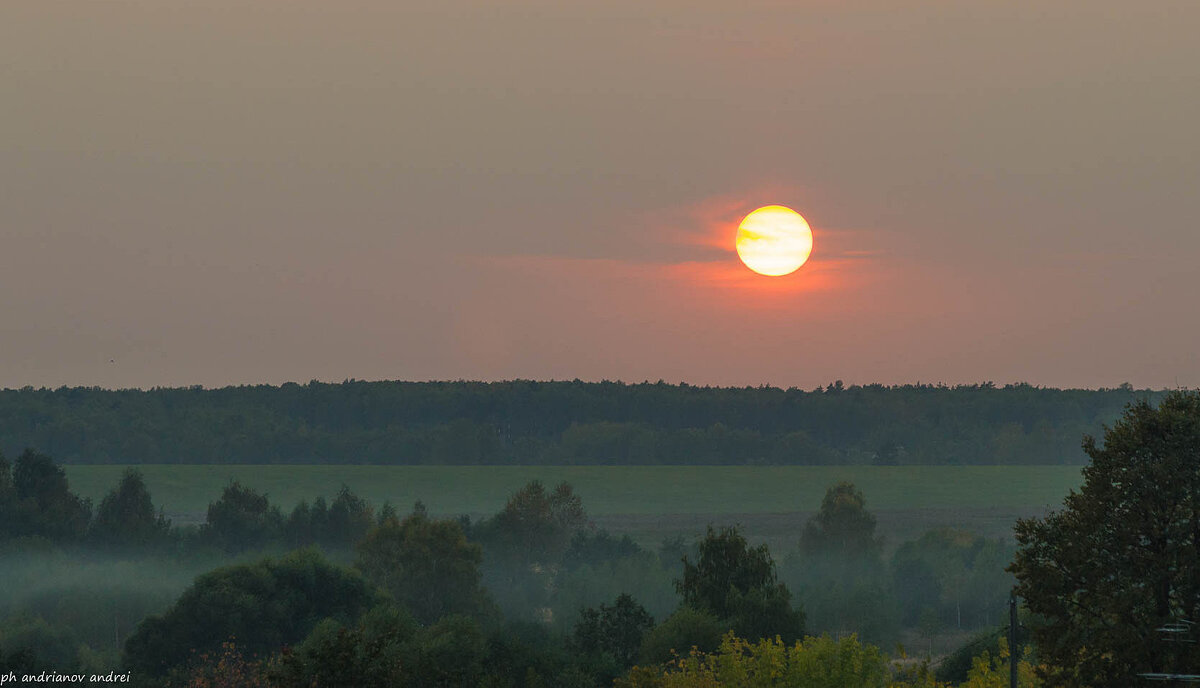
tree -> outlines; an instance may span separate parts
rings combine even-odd
[[[829,632],[839,636],[852,631],[868,642],[885,645],[895,641],[898,630],[898,615],[880,557],[881,541],[875,534],[876,518],[866,508],[866,498],[851,482],[839,482],[826,490],[819,512],[810,519],[801,534],[799,547],[785,559],[785,578],[803,601],[811,633]]]
[[[383,688],[404,684],[409,652],[407,646],[419,631],[419,625],[405,612],[390,605],[380,605],[367,612],[356,626],[347,627],[331,619],[320,622],[302,643],[283,654],[277,664],[268,670],[271,679],[281,686],[320,686],[328,688]]]
[[[11,470],[12,468],[11,464],[1,451],[0,454],[0,500],[10,495],[13,489],[12,476]]]
[[[283,529],[283,518],[278,508],[271,506],[266,495],[258,493],[233,480],[223,491],[221,498],[208,506],[207,520],[201,529],[201,535],[228,553],[261,548],[280,537]]]
[[[505,554],[525,564],[545,564],[557,563],[575,532],[586,524],[586,516],[579,498],[568,483],[560,483],[550,494],[539,480],[534,480],[513,495],[502,511],[493,518],[487,533],[490,544]]]
[[[580,499],[565,481],[549,493],[540,481],[534,480],[512,495],[502,511],[473,530],[486,552],[483,569],[485,585],[508,616],[542,617],[549,612],[548,598],[563,555],[574,534],[586,525],[586,517]]]
[[[38,536],[56,540],[78,540],[85,535],[91,515],[91,504],[70,491],[64,470],[49,457],[27,448],[18,458],[12,472],[12,485],[8,500],[8,519],[0,528],[5,528],[11,537]],[[0,467],[0,483],[6,480],[6,461],[4,467]],[[0,492],[5,491],[0,484]]]
[[[800,548],[805,555],[833,555],[848,561],[875,560],[879,555],[882,543],[875,537],[876,519],[865,507],[866,501],[861,491],[849,482],[839,482],[827,490],[818,514],[807,523],[801,537]]]
[[[627,534],[618,539],[604,530],[596,531],[579,531],[572,537],[569,548],[565,551],[561,562],[564,569],[574,569],[584,566],[595,566],[616,560],[640,555],[645,553]]]
[[[301,500],[293,509],[283,527],[283,536],[288,546],[298,548],[316,544],[319,534],[323,532],[328,515],[326,506],[323,498],[319,498],[310,506],[307,501]]]
[[[349,490],[348,486],[343,485],[329,507],[324,544],[331,547],[342,548],[350,548],[363,539],[374,524],[375,518],[369,503]]]
[[[12,525],[17,507],[17,500],[12,478],[12,468],[10,463],[1,451],[0,453],[0,541],[11,535]]]
[[[903,622],[910,626],[916,625],[918,616],[924,607],[933,607],[940,614],[944,623],[959,628],[976,628],[996,622],[1007,608],[1008,595],[1015,580],[1003,570],[1013,557],[1012,547],[999,540],[989,540],[968,531],[946,528],[938,528],[926,532],[918,539],[906,542],[893,554],[891,566],[893,586]]]
[[[550,686],[557,688],[596,687],[590,679],[583,683],[573,679],[570,665],[563,670],[565,655],[561,644],[541,625],[500,627],[486,635],[474,620],[456,615],[448,616],[431,625],[422,626],[395,605],[385,604],[368,611],[357,624],[349,626],[329,619],[319,623],[302,643],[284,652],[267,671],[274,687],[387,688],[394,686],[415,686],[435,688]]]
[[[780,635],[790,640],[803,635],[804,612],[792,609],[790,591],[776,580],[775,566],[766,544],[751,548],[735,526],[716,531],[710,526],[705,537],[699,544],[699,554],[695,565],[685,556],[683,560],[683,576],[676,584],[684,605],[708,612],[728,622],[735,631],[748,636],[761,637]]]
[[[601,604],[598,608],[586,608],[581,613],[581,618],[574,630],[574,641],[577,647],[587,652],[602,654],[611,657],[622,671],[633,665],[641,646],[643,637],[655,624],[650,614],[628,594],[620,594],[612,605]]]
[[[1129,405],[1121,418],[1104,432],[1102,447],[1091,437],[1084,437],[1083,448],[1093,461],[1083,471],[1083,486],[1067,496],[1063,509],[1044,517],[1017,521],[1018,552],[1010,569],[1018,579],[1017,592],[1031,611],[1043,620],[1032,629],[1040,659],[1047,665],[1040,670],[1049,686],[1127,686],[1136,674],[1149,671],[1189,673],[1200,671],[1200,651],[1194,643],[1164,643],[1154,630],[1173,620],[1200,622],[1200,402],[1200,392],[1170,392],[1156,408],[1144,400]]]
[[[1009,645],[1008,636],[1010,630],[1007,623],[1002,626],[998,626],[980,633],[942,658],[937,665],[936,679],[956,686],[967,681],[980,657],[986,654],[988,657],[1001,658],[1007,657]],[[1033,670],[1032,664],[1027,660],[1032,656],[1032,649],[1028,644],[1030,638],[1027,612],[1019,618],[1017,645],[1024,648],[1019,662],[1023,673],[1027,669],[1032,676]],[[1004,661],[1004,674],[1007,681],[1009,666]],[[1008,688],[1008,683],[1003,683],[1004,688]]]
[[[3,659],[5,652],[0,650],[0,670],[6,664],[10,665],[8,670],[15,670],[27,661],[40,672],[50,668],[65,672],[78,670],[80,666],[80,642],[73,630],[62,625],[51,625],[39,616],[19,615],[4,619],[0,631],[0,647],[9,653],[8,660]]]
[[[460,524],[452,520],[432,520],[422,511],[416,511],[402,521],[392,518],[370,531],[358,546],[357,568],[370,580],[388,591],[421,622],[429,624],[448,614],[483,616],[490,613],[491,603],[480,584],[481,546],[467,541]]]
[[[788,588],[782,583],[756,587],[746,590],[732,590],[728,599],[730,612],[726,620],[727,627],[740,636],[746,638],[782,638],[786,643],[796,640],[804,636],[805,616],[801,610],[792,608],[792,597]]]
[[[966,681],[960,684],[959,688],[1010,688],[1011,682],[1010,656],[1007,640],[1002,637],[998,641],[999,649],[994,659],[989,651],[984,651],[978,656],[974,657]],[[1043,684],[1037,677],[1035,667],[1023,658],[1018,663],[1018,688],[1040,688]]]
[[[682,596],[684,605],[708,611],[720,618],[729,617],[731,610],[731,594],[776,584],[774,566],[767,545],[751,548],[736,527],[724,527],[719,532],[708,526],[706,537],[700,542],[698,560],[693,564],[685,554],[683,561],[683,577],[677,583],[677,590]]]
[[[293,552],[279,559],[265,559],[256,563],[224,567],[199,576],[164,615],[146,618],[125,643],[124,663],[136,673],[152,677],[163,676],[171,669],[183,666],[193,654],[220,652],[224,643],[233,639],[242,653],[264,655],[301,641],[319,621],[328,617],[344,623],[350,622],[381,601],[376,591],[357,573],[331,564],[312,549]]]
[[[91,527],[90,538],[97,544],[119,547],[154,547],[165,541],[169,534],[170,524],[160,510],[156,513],[153,507],[150,494],[139,470],[127,469],[117,487],[102,500],[97,510],[96,518]]]
[[[473,619],[457,615],[451,615],[441,619],[416,637],[408,657],[404,657],[406,680],[392,685],[426,686],[433,688],[454,688],[482,685],[486,670],[487,641],[478,625]]]
[[[295,547],[317,544],[329,550],[348,550],[358,543],[377,522],[370,503],[356,495],[344,484],[331,504],[327,505],[324,497],[319,497],[310,505],[305,501],[298,502],[283,525],[283,536],[288,544]],[[389,508],[389,515],[395,516],[394,509]],[[386,519],[381,518],[377,521],[381,523]]]
[[[676,655],[685,656],[693,649],[703,652],[715,651],[720,644],[723,632],[721,621],[709,613],[684,606],[679,609],[644,635],[639,659],[641,663],[657,664],[671,661]]]

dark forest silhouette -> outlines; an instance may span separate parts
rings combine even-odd
[[[771,464],[776,465],[889,464],[1081,464],[1086,460],[1078,440],[1117,418],[1126,404],[1138,398],[1157,399],[1162,393],[1136,392],[1129,386],[1100,390],[1058,390],[1025,385],[908,386],[846,386],[838,381],[811,391],[797,389],[696,387],[692,385],[514,381],[504,382],[347,382],[336,384],[153,389],[148,391],[79,388],[0,390],[0,449],[12,455],[32,445],[66,463],[100,463],[569,464]]]

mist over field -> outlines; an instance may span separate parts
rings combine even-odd
[[[161,624],[217,623],[179,615],[208,613],[187,604],[243,605],[285,583],[252,584],[245,596],[221,602],[221,587],[201,592],[205,585],[238,586],[296,569],[358,587],[357,608],[364,610],[386,600],[430,623],[452,609],[476,619],[477,633],[512,632],[512,624],[532,624],[534,648],[562,642],[593,672],[620,672],[619,664],[598,670],[579,636],[614,604],[637,605],[653,623],[678,618],[685,569],[706,560],[705,542],[740,543],[769,562],[761,586],[777,579],[790,592],[776,602],[796,610],[807,634],[857,632],[862,640],[883,645],[926,642],[942,651],[998,622],[1011,579],[1002,570],[1013,545],[1007,531],[1013,516],[1041,513],[1038,500],[1056,499],[1079,479],[1075,469],[1063,467],[412,467],[230,466],[227,473],[201,466],[73,466],[63,473],[41,455],[25,451],[8,474],[7,528],[1,572],[8,584],[0,598],[0,657],[20,663],[23,656],[63,672],[129,666],[145,685],[203,675],[203,654],[233,662],[221,634],[242,638],[237,653],[271,650],[272,637],[303,641],[304,628],[273,631],[224,619],[215,634],[186,633],[178,642],[197,646],[173,651],[145,634],[177,634]],[[714,650],[721,616],[687,620],[702,630],[665,629],[625,650],[623,662],[651,661],[690,633]],[[403,580],[427,566],[455,566],[463,578],[448,591]],[[851,527],[862,549],[849,558],[819,543],[823,529]],[[940,630],[921,641],[919,622],[933,614]],[[71,529],[59,521],[72,511],[95,514]],[[848,479],[852,478],[880,494],[877,508]],[[1018,490],[994,489],[999,474],[1017,478]],[[834,493],[850,498],[851,514],[838,514]],[[954,495],[941,510],[929,508],[938,494]],[[911,582],[912,566],[929,577]],[[402,554],[420,541],[423,554]],[[337,492],[324,489],[335,478],[341,481]],[[350,485],[363,485],[367,500]],[[821,518],[845,521],[821,526]]]

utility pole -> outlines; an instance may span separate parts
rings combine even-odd
[[[1010,594],[1009,610],[1010,614],[1009,645],[1010,653],[1010,688],[1018,688],[1018,671],[1019,649],[1017,634],[1018,627],[1017,614],[1017,604],[1014,590]]]

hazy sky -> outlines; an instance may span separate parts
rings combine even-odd
[[[813,387],[839,378],[851,383],[1022,381],[1051,386],[1200,386],[1197,260],[1200,256],[1200,2],[1188,1],[767,2],[615,0],[599,3],[389,0],[5,0],[0,3],[0,386],[138,386],[360,379],[619,379]],[[739,264],[731,242],[742,214],[767,203],[789,205],[807,216],[815,235],[813,259],[788,278],[756,277]]]

